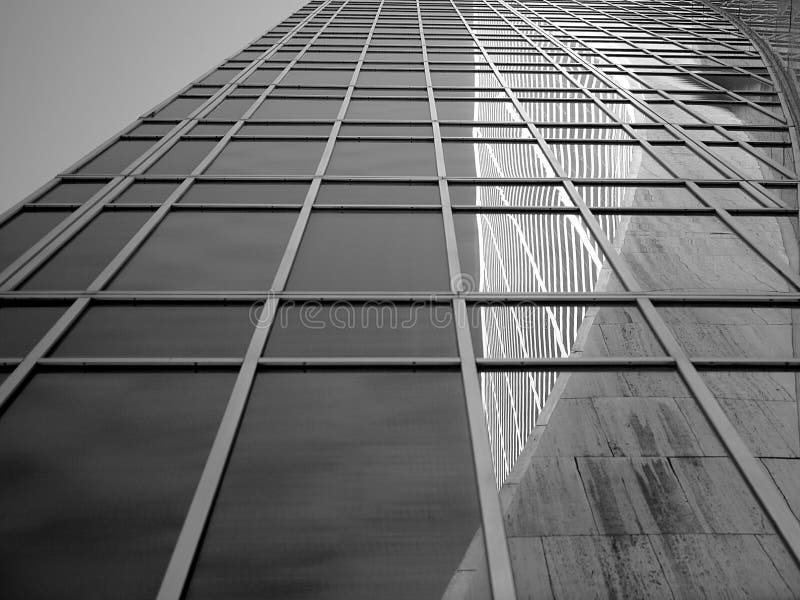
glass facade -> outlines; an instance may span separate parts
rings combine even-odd
[[[630,597],[706,593],[680,586],[717,572],[758,598],[799,594],[800,525],[784,499],[800,488],[797,380],[798,183],[791,116],[757,49],[734,25],[701,4],[673,0],[316,0],[136,121],[119,136],[0,217],[0,597],[31,598],[583,598],[601,572],[607,588]],[[705,536],[748,558],[762,579],[716,567],[691,571],[711,554]],[[610,516],[602,491],[659,482]],[[728,522],[704,504],[723,483],[737,503]]]

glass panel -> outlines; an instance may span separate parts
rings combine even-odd
[[[325,137],[329,136],[332,126],[331,124],[290,124],[272,123],[268,124],[252,123],[245,123],[239,131],[237,135],[243,137],[248,135],[259,136],[312,136],[316,137],[321,136]]]
[[[37,199],[34,203],[39,204],[55,205],[58,204],[82,204],[106,185],[107,182],[80,182],[76,183],[68,182],[64,182],[60,183],[53,189]]]
[[[265,356],[306,357],[452,357],[458,356],[452,312],[449,305],[411,304],[380,301],[362,303],[341,301],[332,303],[308,302],[289,302],[282,305],[272,326],[265,352]]]
[[[122,140],[116,142],[82,167],[76,172],[87,174],[116,174],[120,173],[157,142],[156,141],[135,139],[136,140]]]
[[[192,173],[199,164],[209,153],[216,146],[217,142],[209,140],[189,140],[180,140],[165,153],[154,165],[149,168],[147,172],[153,174],[187,174]]]
[[[455,214],[454,218],[462,273],[462,285],[469,291],[500,293],[549,292],[589,292],[602,285],[601,278],[607,278],[609,269],[601,250],[585,224],[578,215],[539,213],[493,213]]]
[[[443,223],[439,214],[381,211],[337,213],[323,212],[312,214],[289,280],[288,288],[297,290],[388,291],[447,290],[449,286]]]
[[[53,228],[72,213],[68,210],[49,210],[45,211],[22,211],[0,226],[0,269],[4,269]]]
[[[642,289],[666,292],[694,292],[703,291],[717,293],[767,292],[789,292],[790,288],[786,281],[729,229],[714,217],[671,215],[668,219],[655,215],[626,215],[619,220],[615,233],[611,235],[615,246],[619,248]]]
[[[204,118],[210,119],[231,120],[238,120],[244,115],[245,111],[252,106],[257,98],[226,98],[208,114]]]
[[[172,119],[176,118],[185,119],[205,102],[209,99],[202,97],[189,97],[187,98],[177,98],[169,103],[160,110],[154,113],[154,117],[161,119]]]
[[[335,145],[327,173],[331,175],[373,176],[391,175],[422,176],[436,174],[436,164],[433,143],[418,141],[414,142],[366,141],[338,141]]]
[[[176,182],[169,183],[149,182],[136,182],[130,186],[119,196],[113,200],[112,204],[132,204],[136,203],[159,204],[163,202],[170,194],[176,190],[179,184]]]
[[[304,598],[344,597],[410,599],[441,597],[478,528],[479,516],[460,376],[456,372],[402,371],[274,371],[258,375],[240,433],[187,595],[190,600],[225,597],[231,599],[261,597]]]
[[[66,357],[188,357],[199,356],[222,357],[239,357],[243,355],[254,328],[251,321],[249,304],[220,305],[199,303],[175,304],[162,303],[92,305],[53,350],[53,356]]]
[[[653,145],[652,148],[654,154],[663,161],[670,169],[674,171],[677,177],[691,179],[719,179],[723,177],[721,173],[702,158],[687,147],[682,145]]]
[[[469,101],[447,100],[438,99],[436,103],[439,120],[498,122],[517,122],[521,120],[519,113],[511,102],[483,101]]]
[[[0,475],[4,481],[0,504],[0,557],[4,566],[3,597],[9,599],[31,600],[56,598],[79,599],[109,595],[123,600],[156,596],[236,375],[223,373],[121,371],[100,373],[70,372],[39,373],[27,384],[0,421]]]
[[[326,182],[321,186],[316,200],[316,204],[331,204],[352,205],[365,204],[410,205],[434,205],[439,204],[439,190],[436,184],[379,184],[361,183],[357,184]]]
[[[357,83],[359,87],[370,86],[379,86],[400,88],[408,86],[426,86],[424,71],[393,71],[383,70],[379,71],[362,69],[359,75]]]
[[[273,69],[264,68],[260,68],[246,79],[245,84],[250,85],[271,85],[282,71],[281,69],[271,68]]]
[[[646,150],[637,144],[601,143],[582,144],[578,143],[551,143],[550,147],[554,155],[564,168],[567,176],[578,178],[584,177],[625,179],[648,178],[668,179],[672,177]]]
[[[163,136],[174,128],[178,124],[176,123],[145,122],[137,126],[129,135],[154,136]]]
[[[343,102],[338,99],[285,98],[267,98],[261,106],[256,110],[250,119],[335,119]]]
[[[483,184],[477,185],[453,183],[449,185],[450,198],[453,205],[470,206],[498,206],[521,207],[570,207],[574,206],[563,187],[555,185],[499,185]]]
[[[314,175],[325,146],[325,142],[295,141],[246,141],[232,140],[206,170],[209,174],[235,174],[266,175],[281,174],[290,175],[303,174]]]
[[[496,142],[467,143],[463,142],[443,142],[447,174],[451,177],[555,177],[555,173],[536,142],[520,143]]]
[[[223,183],[199,181],[194,184],[180,200],[180,204],[197,204],[212,203],[235,204],[276,204],[299,205],[303,203],[309,187],[309,183],[257,182],[229,182]]]
[[[196,124],[186,135],[191,136],[208,136],[221,137],[228,133],[232,126],[232,123],[217,124],[205,122],[201,122]]]
[[[588,206],[593,208],[604,207],[668,208],[699,208],[703,206],[695,196],[685,187],[648,187],[621,185],[613,185],[591,186],[577,185],[577,189]]]
[[[661,306],[657,309],[671,328],[676,339],[690,356],[709,357],[774,359],[796,357],[797,352],[792,341],[792,327],[800,315],[798,309],[762,307],[691,306]]]
[[[0,357],[22,357],[26,355],[55,322],[58,317],[64,312],[65,306],[47,305],[10,305],[0,304]]]
[[[369,124],[349,123],[344,123],[341,127],[339,134],[339,138],[349,136],[360,137],[358,136],[390,137],[394,136],[401,137],[433,137],[433,130],[429,124],[390,124],[384,123],[373,125]]]
[[[348,70],[329,69],[321,70],[309,70],[293,69],[282,79],[281,85],[322,85],[345,86],[349,85],[353,75],[353,70]]]
[[[296,212],[193,212],[183,211],[169,214],[113,281],[111,289],[146,290],[263,290],[269,288],[297,216]]]
[[[427,100],[378,100],[374,99],[364,100],[354,99],[350,102],[345,119],[380,120],[430,120],[430,110]]]
[[[638,309],[627,306],[608,306],[525,304],[514,306],[504,306],[496,303],[489,305],[469,305],[469,316],[475,354],[486,358],[505,359],[618,356],[622,357],[659,356],[665,353]]]
[[[84,290],[118,253],[151,215],[150,211],[139,210],[104,211],[95,218],[40,268],[22,285],[22,289],[33,290]]]

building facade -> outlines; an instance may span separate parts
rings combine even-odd
[[[664,0],[312,0],[300,11],[152,110],[0,218],[0,596],[7,598],[371,598],[797,597],[800,593],[800,453],[795,316],[800,305],[795,124],[764,58],[738,28],[705,4]]]

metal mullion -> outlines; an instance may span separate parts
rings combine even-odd
[[[283,290],[309,218],[313,204],[329,159],[344,115],[380,13],[384,0],[381,0],[370,31],[341,107],[339,117],[334,125],[303,205],[268,294],[257,325],[253,333],[201,477],[165,573],[157,596],[157,600],[180,600],[184,592],[217,496],[234,445],[269,332],[277,312],[279,299],[271,292]],[[344,0],[325,25],[333,21],[350,1]]]
[[[476,365],[465,301],[456,296],[452,302],[461,372],[477,490],[481,515],[481,522],[490,586],[494,600],[516,600],[516,590],[506,536],[504,520],[495,478],[488,428],[483,408],[481,387]],[[427,94],[434,137],[434,145],[448,264],[451,291],[457,295],[465,290],[458,252],[455,228],[447,178],[442,139],[434,93],[420,2],[416,0],[417,21],[419,30]]]
[[[663,125],[670,132],[699,154],[708,160],[717,168],[715,163],[723,165],[725,169],[736,175],[736,171],[715,155],[708,150],[706,146],[688,135],[683,128],[665,120],[645,102],[641,101],[629,91],[614,84],[602,70],[582,58],[578,58],[585,68],[593,73],[597,78],[608,83],[609,87],[626,97],[633,104],[646,115]],[[505,0],[499,1],[520,18],[527,22],[529,26],[537,29],[550,38],[551,42],[560,46],[562,50],[571,56],[579,55],[556,38],[543,32],[540,27],[534,24],[517,10],[509,6]],[[768,202],[773,205],[777,205],[775,201],[757,186],[743,179],[743,186],[750,190],[754,197]],[[625,67],[618,66],[631,76],[636,76]],[[599,56],[607,59],[606,54],[596,50]],[[641,142],[645,141],[640,136],[634,135]],[[654,155],[655,160],[661,162],[658,157]],[[736,176],[731,180],[737,180]]]

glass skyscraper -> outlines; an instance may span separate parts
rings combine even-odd
[[[793,110],[769,60],[725,16],[702,3],[669,0],[316,0],[157,107],[0,217],[0,598],[423,599],[789,597],[800,596],[800,437],[798,417],[800,283]]]

